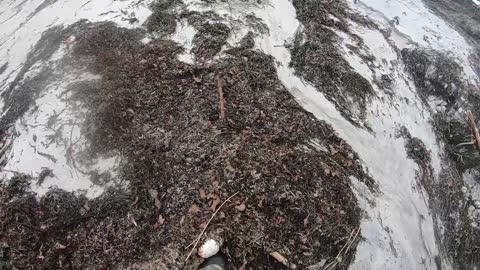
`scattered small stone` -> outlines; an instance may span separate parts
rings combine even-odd
[[[208,239],[199,247],[198,251],[198,255],[203,258],[208,258],[218,253],[220,249],[220,245],[219,244],[216,240],[210,239]]]

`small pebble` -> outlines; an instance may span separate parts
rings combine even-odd
[[[209,239],[203,243],[198,250],[198,255],[203,258],[208,258],[218,253],[220,249],[220,246],[218,242],[212,239]]]

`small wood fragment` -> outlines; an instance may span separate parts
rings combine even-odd
[[[296,267],[295,265],[290,263],[284,256],[279,253],[275,251],[273,252],[271,252],[270,255],[271,256],[276,260],[286,266],[292,269],[296,269]]]
[[[219,106],[220,116],[220,120],[224,121],[226,118],[225,105],[225,101],[223,91],[224,84],[223,75],[220,74],[216,76],[217,84],[217,88],[219,99]]]
[[[472,133],[474,137],[477,149],[480,153],[480,134],[474,117],[471,111],[467,111],[467,116],[469,123],[471,127]]]

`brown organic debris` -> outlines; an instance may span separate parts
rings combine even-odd
[[[17,268],[54,269],[61,267],[103,269],[130,265],[154,256],[160,256],[170,269],[191,269],[195,265],[185,264],[185,257],[170,258],[155,252],[172,248],[176,254],[188,253],[182,247],[192,248],[205,234],[217,234],[225,241],[223,246],[231,252],[231,262],[240,267],[245,261],[259,269],[278,269],[279,263],[268,255],[271,250],[288,251],[288,260],[302,269],[324,258],[331,259],[348,240],[347,234],[360,226],[360,212],[348,176],[354,176],[375,191],[374,182],[364,170],[358,157],[329,125],[302,109],[278,79],[273,58],[247,46],[236,48],[223,58],[211,61],[208,65],[191,65],[177,60],[182,48],[168,40],[156,39],[147,44],[140,43],[142,31],[120,28],[110,24],[85,24],[85,30],[79,30],[72,52],[65,61],[66,68],[81,66],[102,78],[94,88],[81,83],[70,90],[85,111],[84,137],[89,142],[92,158],[114,152],[123,155],[118,179],[129,183],[126,189],[109,188],[98,198],[90,199],[60,190],[52,190],[38,201],[29,189],[30,177],[19,175],[0,186],[1,213],[0,232],[12,248],[12,262]],[[243,198],[228,208],[219,202],[240,190]],[[319,150],[311,145],[313,140],[335,147],[335,154]],[[316,248],[303,250],[302,235],[319,242]],[[202,54],[217,51],[218,42],[211,50],[203,39]],[[68,247],[57,254],[52,248],[57,242]],[[345,266],[352,257],[350,252],[340,265]]]
[[[224,201],[220,206],[214,213],[208,221],[203,228],[203,229],[199,235],[193,243],[193,246],[186,258],[185,261],[186,263],[194,251],[207,228],[210,223],[219,211],[225,204],[225,203],[229,201],[235,196],[239,193],[237,192],[236,192]]]
[[[241,203],[240,205],[235,206],[236,209],[242,212],[246,210],[246,206],[245,203]]]
[[[469,124],[471,128],[472,135],[478,151],[480,152],[480,134],[474,117],[471,111],[467,111],[467,113],[466,113]]]
[[[223,91],[224,80],[223,79],[223,75],[219,74],[216,78],[217,84],[217,88],[219,100],[219,110],[220,120],[225,121],[226,117],[225,106],[225,101]]]

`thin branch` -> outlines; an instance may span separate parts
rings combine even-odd
[[[225,101],[223,91],[224,82],[222,73],[216,76],[217,84],[217,88],[219,99],[219,106],[220,116],[220,120],[224,121],[226,118],[225,105]]]
[[[210,223],[216,215],[222,208],[225,204],[225,203],[229,201],[240,192],[236,192],[228,198],[221,204],[208,221],[206,225],[200,234],[193,243],[193,246],[191,250],[187,256],[185,260],[186,263],[190,257],[197,246],[201,238],[205,232],[208,227]],[[192,244],[188,245],[191,246]]]
[[[467,111],[467,116],[469,123],[471,127],[472,133],[475,139],[477,149],[480,153],[480,134],[474,117],[471,111]]]
[[[342,255],[343,256],[346,256],[351,246],[356,240],[359,234],[360,230],[360,228],[358,228],[356,233],[357,234],[353,235],[355,231],[352,231],[347,241],[347,242],[341,249],[333,261],[331,261],[328,265],[324,267],[324,269],[331,270],[335,268],[342,259]]]

